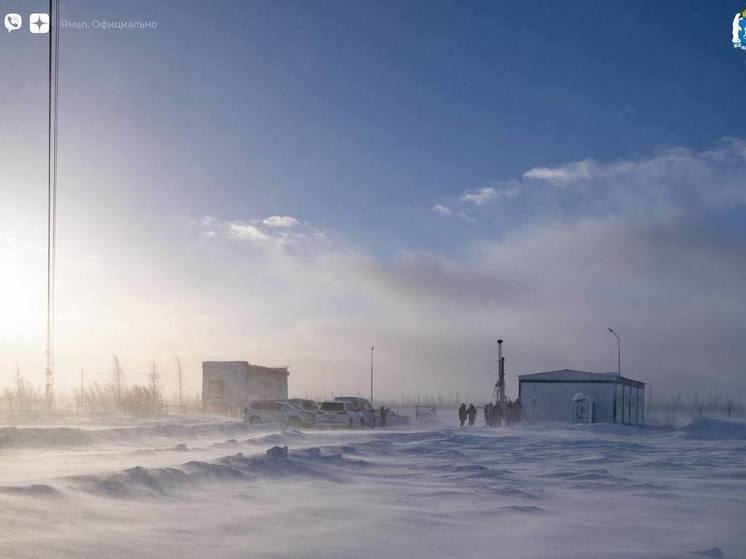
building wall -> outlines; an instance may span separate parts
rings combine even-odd
[[[633,424],[643,424],[645,421],[644,413],[645,407],[644,400],[645,396],[643,388],[627,385],[617,384],[615,388],[616,407],[617,411],[616,423]]]
[[[248,372],[249,366],[247,362],[231,361],[224,362],[202,362],[203,382],[202,395],[204,412],[228,415],[238,415],[237,410],[243,409],[248,393]]]
[[[572,399],[579,391],[595,400],[595,422],[613,422],[614,391],[612,383],[556,382],[536,382],[520,381],[520,396],[526,420],[531,421],[544,421],[573,422],[573,403]]]
[[[207,361],[202,363],[203,371],[203,382],[202,395],[204,412],[220,414],[231,416],[240,416],[247,403],[253,400],[264,400],[287,399],[288,393],[288,374],[287,369],[278,369],[252,365],[244,361]]]
[[[573,422],[573,396],[579,392],[594,399],[595,403],[595,422],[607,423],[644,424],[644,388],[619,383],[557,382],[542,382],[520,381],[520,395],[526,421],[550,421]]]
[[[249,365],[248,386],[248,400],[284,400],[288,398],[288,375],[286,370],[281,370],[252,365]]]

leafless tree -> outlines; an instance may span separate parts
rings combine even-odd
[[[156,364],[153,360],[149,377],[149,386],[151,398],[155,408],[159,407],[162,400],[161,377]]]
[[[115,402],[117,410],[121,412],[124,392],[126,388],[126,373],[121,364],[118,356],[114,353],[113,360],[113,367],[111,383]]]

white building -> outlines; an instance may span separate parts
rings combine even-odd
[[[601,423],[642,424],[645,419],[645,383],[611,373],[596,373],[565,369],[531,374],[519,375],[519,397],[523,407],[524,417],[527,421],[540,422]]]
[[[256,400],[284,400],[288,398],[288,380],[289,372],[286,367],[275,368],[252,365],[245,361],[206,361],[202,363],[203,377],[202,399],[204,412],[235,416],[240,416],[248,402]]]

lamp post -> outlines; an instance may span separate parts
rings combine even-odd
[[[621,339],[619,335],[611,328],[608,328],[609,332],[610,332],[617,338],[618,344],[618,375],[621,376]]]
[[[370,355],[370,400],[371,408],[373,405],[373,360],[374,346],[371,346]]]

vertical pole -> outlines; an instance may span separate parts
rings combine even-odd
[[[45,395],[48,408],[52,410],[54,403],[53,383],[54,357],[54,305],[55,283],[56,223],[57,170],[58,102],[59,33],[59,0],[54,7],[54,0],[49,0],[49,17],[50,23],[49,38],[48,93],[49,97],[48,120],[48,206],[47,223],[48,227],[47,266],[47,319],[46,348]]]
[[[48,407],[50,407],[50,382],[52,371],[52,297],[52,272],[51,268],[52,262],[52,139],[52,92],[53,82],[52,78],[53,60],[53,40],[52,35],[55,30],[50,28],[48,40],[49,59],[48,70],[48,180],[47,237],[47,316],[45,357],[46,361],[45,376],[45,395]],[[53,0],[49,0],[50,24],[52,19]]]
[[[177,356],[178,381],[178,396],[179,406],[182,406],[182,396],[183,392],[182,391],[182,367],[181,365],[180,356]]]
[[[608,328],[608,331],[613,334],[616,338],[618,342],[618,375],[621,376],[621,339],[619,335],[611,328]]]
[[[370,362],[370,398],[371,408],[373,405],[373,355],[375,347],[371,345]]]
[[[505,376],[504,363],[505,361],[502,352],[502,346],[503,342],[502,338],[497,340],[498,350],[498,398],[501,406],[505,406]]]

